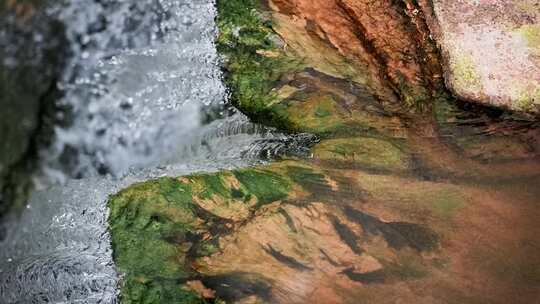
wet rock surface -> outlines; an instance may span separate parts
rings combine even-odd
[[[323,20],[325,16],[308,17],[310,10],[303,1],[271,1],[270,6],[260,7],[257,1],[218,1],[220,35],[217,42],[225,61],[226,79],[236,106],[255,120],[290,131],[311,133],[320,138],[308,159],[289,158],[269,165],[217,173],[158,179],[133,186],[112,197],[110,221],[115,258],[120,271],[125,273],[122,301],[126,303],[165,302],[170,299],[187,303],[213,302],[248,303],[459,303],[531,303],[540,297],[538,203],[540,176],[540,127],[537,122],[519,119],[508,113],[458,103],[443,94],[433,101],[424,114],[413,113],[399,101],[406,99],[367,66],[361,59],[353,60],[349,53],[327,43],[339,32],[327,28],[327,42],[311,30],[336,23]],[[359,6],[361,2],[339,1],[342,5]],[[337,5],[337,1],[317,2],[313,5]]]
[[[30,185],[28,174],[33,170],[33,160],[37,155],[38,134],[45,129],[44,114],[54,107],[54,102],[58,97],[56,83],[64,66],[68,53],[63,24],[45,13],[48,1],[1,1],[0,6],[0,109],[0,136],[2,143],[0,150],[0,217],[13,205],[22,202]]]
[[[268,2],[274,10],[275,28],[280,35],[288,38],[291,47],[297,48],[304,56],[306,48],[300,40],[291,36],[292,26],[296,27],[296,35],[301,34],[311,36],[311,44],[316,43],[326,45],[359,66],[353,66],[362,77],[364,86],[370,87],[381,95],[384,91],[381,86],[410,106],[421,107],[442,87],[440,67],[438,61],[438,53],[432,41],[420,6],[412,1],[350,1],[344,0],[322,1],[282,0]],[[320,66],[314,65],[316,69]]]
[[[134,183],[166,175],[176,176],[199,172],[214,172],[224,168],[235,168],[263,162],[262,158],[273,158],[280,154],[293,155],[297,149],[304,155],[309,152],[305,146],[312,136],[290,137],[273,129],[251,123],[248,118],[224,103],[227,99],[214,44],[215,30],[215,3],[210,0],[142,0],[55,1],[46,13],[63,21],[72,53],[57,85],[63,93],[59,104],[70,112],[55,127],[50,146],[40,151],[39,175],[34,175],[39,187],[31,192],[21,212],[8,217],[0,225],[0,303],[116,303],[119,290],[119,274],[113,261],[111,243],[107,222],[108,211],[106,203],[108,196]],[[202,246],[193,255],[202,255],[208,247]],[[213,206],[207,199],[200,202]]]

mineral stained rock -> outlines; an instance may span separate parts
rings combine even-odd
[[[119,270],[125,274],[122,295],[122,303],[511,303],[532,303],[540,296],[539,212],[537,205],[540,194],[540,125],[535,122],[511,119],[497,111],[460,104],[451,99],[436,98],[427,115],[413,112],[399,101],[403,98],[388,72],[381,73],[362,55],[374,55],[363,51],[349,27],[353,10],[361,1],[312,1],[321,8],[336,9],[346,15],[313,12],[303,1],[270,1],[266,7],[255,0],[218,0],[220,34],[216,43],[225,61],[226,79],[235,105],[257,121],[290,131],[311,132],[322,139],[313,149],[311,158],[282,160],[267,166],[174,178],[163,178],[134,185],[112,197],[110,222],[114,254]],[[437,82],[436,72],[427,72],[412,60],[401,70],[404,75],[423,75],[414,87],[432,94]],[[381,42],[381,51],[390,54],[398,50]],[[337,30],[338,22],[345,23],[343,33]]]
[[[396,2],[387,0],[379,1],[329,0],[268,0],[269,5],[273,10],[274,28],[279,35],[287,39],[290,47],[310,57],[316,56],[312,50],[306,49],[305,40],[291,36],[294,32],[310,37],[311,44],[325,45],[350,62],[354,62],[357,66],[348,67],[356,69],[357,79],[362,78],[363,83],[367,84],[380,93],[388,94],[381,87],[385,87],[409,106],[421,106],[429,101],[435,92],[441,85],[441,74],[437,59],[437,53],[429,37],[429,33],[421,12],[411,1]],[[303,29],[303,33],[299,31],[294,29]],[[324,63],[317,68],[324,67]],[[323,52],[320,57],[324,58]]]

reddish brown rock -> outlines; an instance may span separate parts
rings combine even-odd
[[[391,88],[407,105],[429,105],[434,92],[440,92],[444,69],[446,85],[456,97],[461,99],[519,111],[538,113],[540,108],[540,4],[534,0],[504,1],[453,1],[447,0],[423,1],[317,0],[269,0],[270,7],[280,14],[287,16],[305,28],[312,36],[320,39],[361,66],[360,72],[373,82]],[[442,52],[442,61],[432,39],[436,39]],[[291,22],[278,17],[278,23]],[[382,91],[379,86],[373,86],[375,91]]]
[[[292,22],[302,25],[311,35],[325,42],[345,56],[363,67],[362,71],[373,82],[379,83],[390,88],[408,105],[421,105],[428,102],[435,90],[440,88],[441,73],[438,66],[437,55],[429,38],[429,34],[423,18],[421,10],[408,1],[398,4],[388,1],[317,0],[313,1],[301,0],[270,0],[270,6],[276,13],[288,16],[288,20],[278,16],[278,31],[281,35],[288,36],[284,31],[279,32],[280,24]],[[384,91],[376,88],[375,91]]]
[[[272,17],[272,23],[254,22],[255,8],[227,6],[234,0],[222,0],[221,12],[236,18],[222,18],[220,43],[229,64],[226,69],[241,85],[232,87],[245,93],[240,104],[248,115],[253,108],[265,114],[279,116],[280,127],[293,131],[309,132],[321,136],[310,159],[283,160],[256,168],[147,182],[123,191],[110,202],[112,235],[119,268],[128,274],[131,290],[124,288],[124,295],[152,294],[154,288],[173,294],[185,290],[175,282],[187,282],[199,296],[213,296],[228,303],[520,303],[534,303],[540,294],[539,214],[538,203],[540,176],[540,127],[538,123],[505,118],[482,107],[464,110],[451,101],[433,103],[432,116],[409,112],[398,104],[396,96],[402,97],[393,77],[400,74],[424,88],[437,85],[437,64],[423,64],[420,56],[399,61],[404,51],[425,49],[409,41],[428,41],[422,12],[410,2],[365,1],[279,0],[269,1],[273,12],[257,12],[256,17]],[[391,15],[392,30],[368,16]],[[289,69],[277,70],[281,61],[292,58],[302,63]],[[266,42],[257,43],[252,38],[267,36],[280,44],[270,48]],[[271,83],[271,88],[260,91],[259,82]],[[427,17],[432,15],[425,3],[419,2]],[[356,29],[363,25],[362,34],[368,38],[360,39]],[[140,268],[146,260],[153,269]],[[242,18],[238,18],[238,7],[244,8]],[[176,279],[164,282],[165,273]],[[273,98],[257,98],[273,92]],[[246,89],[246,82],[258,90]],[[142,251],[139,257],[130,254]]]

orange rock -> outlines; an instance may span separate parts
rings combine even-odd
[[[393,1],[323,0],[271,0],[270,5],[276,12],[305,21],[305,27],[308,32],[329,44],[346,57],[362,62],[369,67],[372,76],[378,78],[392,88],[397,95],[410,104],[426,101],[434,90],[442,87],[440,76],[441,72],[438,63],[437,53],[429,38],[428,28],[423,20],[422,11],[407,0],[407,6],[396,5]]]

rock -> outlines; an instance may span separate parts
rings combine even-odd
[[[421,106],[429,101],[432,96],[440,87],[441,72],[439,70],[436,51],[431,43],[427,26],[423,21],[422,12],[410,1],[403,1],[403,5],[390,0],[378,1],[322,0],[270,0],[270,6],[274,11],[275,29],[295,49],[308,56],[314,56],[309,52],[305,52],[306,44],[290,35],[290,25],[303,28],[311,40],[317,40],[331,47],[344,57],[356,63],[357,73],[361,75],[359,82],[372,88],[377,95],[386,96],[388,88],[409,106]]]
[[[219,303],[351,303],[362,297],[369,303],[395,303],[396,299],[412,303],[433,303],[432,296],[444,303],[469,299],[480,302],[504,303],[516,297],[513,290],[524,283],[530,292],[519,295],[518,302],[534,299],[540,292],[536,283],[540,278],[534,270],[540,264],[535,246],[512,247],[517,227],[512,227],[514,220],[524,220],[531,231],[517,237],[524,242],[534,242],[538,228],[535,217],[516,218],[523,207],[530,212],[536,209],[536,197],[511,199],[502,195],[495,195],[483,185],[458,185],[442,181],[423,181],[414,175],[397,173],[370,173],[361,168],[336,168],[331,164],[319,163],[315,160],[285,161],[255,168],[176,178],[163,178],[134,185],[112,197],[109,203],[111,214],[109,218],[115,262],[123,274],[122,303],[156,302],[203,303],[203,298],[211,298]],[[504,272],[497,274],[499,269],[512,269],[512,281],[508,282]],[[538,182],[538,177],[528,176],[529,181]],[[473,289],[460,289],[464,286],[476,285]],[[510,183],[518,186],[521,177]],[[474,283],[480,278],[484,279],[479,286]],[[531,184],[527,191],[536,188]]]
[[[536,113],[540,113],[540,3],[534,0],[498,1],[432,0],[433,13],[428,15],[428,20],[434,36],[441,48],[447,86],[456,96],[465,100],[515,110]]]
[[[30,184],[27,173],[32,167],[32,159],[37,151],[35,147],[37,134],[42,124],[41,120],[43,115],[54,103],[56,91],[56,83],[65,61],[67,44],[64,37],[63,25],[45,14],[45,1],[15,1],[3,1],[0,5],[0,135],[2,141],[0,148],[0,216],[15,203],[22,200]]]
[[[188,287],[197,293],[202,297],[206,299],[214,299],[215,297],[215,291],[212,290],[205,287],[201,281],[190,281],[186,283],[187,287]]]
[[[338,25],[348,26],[353,23],[348,16],[311,11],[307,1],[271,0],[271,23],[267,18],[269,13],[250,0],[218,0],[219,50],[225,58],[226,79],[235,104],[252,119],[293,132],[311,132],[319,137],[310,158],[284,160],[253,168],[174,178],[163,178],[134,185],[112,197],[110,223],[115,262],[124,274],[123,303],[158,302],[200,303],[205,296],[229,303],[359,303],[530,303],[540,296],[539,210],[537,205],[540,192],[540,125],[534,122],[509,119],[499,111],[464,106],[451,100],[436,99],[429,115],[414,114],[398,103],[391,81],[370,73],[371,69],[361,57],[353,54],[350,48],[361,49],[349,28],[339,31]],[[320,8],[343,9],[343,5],[357,6],[366,1],[311,1]],[[387,45],[380,53],[392,54],[397,50]],[[274,45],[276,32],[285,46]],[[402,71],[424,71],[411,69],[408,63]],[[319,36],[322,27],[329,39]],[[344,37],[353,41],[348,47]]]
[[[388,0],[376,2],[366,1],[333,0],[329,1],[280,0],[268,2],[270,10],[263,15],[270,15],[271,22],[260,18],[260,14],[252,13],[256,2],[233,1],[229,3],[217,3],[222,12],[235,11],[242,19],[225,13],[218,16],[218,24],[222,30],[217,42],[221,53],[228,57],[227,69],[234,73],[236,77],[227,79],[229,86],[234,87],[233,100],[242,111],[251,112],[252,117],[262,116],[275,122],[283,117],[265,108],[272,105],[271,84],[280,81],[280,76],[301,71],[308,66],[315,73],[321,73],[348,82],[353,82],[363,89],[362,95],[368,95],[377,100],[396,103],[400,100],[411,107],[420,108],[427,106],[443,87],[437,51],[429,37],[429,33],[421,12],[414,4],[400,5]],[[281,43],[275,43],[275,33],[279,34]],[[292,93],[288,91],[273,92],[277,94]]]
[[[343,295],[332,294],[339,286],[353,288],[359,274],[378,272],[382,283],[424,277],[428,270],[421,262],[421,254],[435,251],[439,245],[438,235],[426,226],[399,221],[384,221],[359,209],[357,193],[362,190],[353,186],[354,180],[334,179],[333,172],[302,161],[284,161],[268,166],[211,174],[187,176],[178,179],[164,178],[135,185],[112,197],[109,203],[111,210],[110,221],[114,254],[117,265],[125,274],[122,295],[122,303],[137,303],[149,299],[160,302],[176,299],[183,303],[200,303],[202,298],[216,297],[227,302],[239,302],[251,297],[264,301],[283,303],[314,300],[318,289],[326,289],[326,300],[351,298],[350,290]],[[342,273],[354,265],[352,279]],[[371,283],[370,279],[362,280],[366,284]]]
[[[219,248],[219,238],[228,233],[235,227],[250,220],[256,210],[290,195],[291,181],[278,171],[272,171],[263,168],[240,170],[215,174],[194,175],[177,179],[164,178],[135,185],[112,197],[109,203],[111,211],[109,218],[115,261],[120,270],[126,274],[122,291],[122,303],[139,303],[153,299],[152,303],[164,303],[184,299],[183,303],[204,303],[195,291],[182,289],[179,283],[194,277],[196,273],[191,264],[196,260],[214,254]]]

